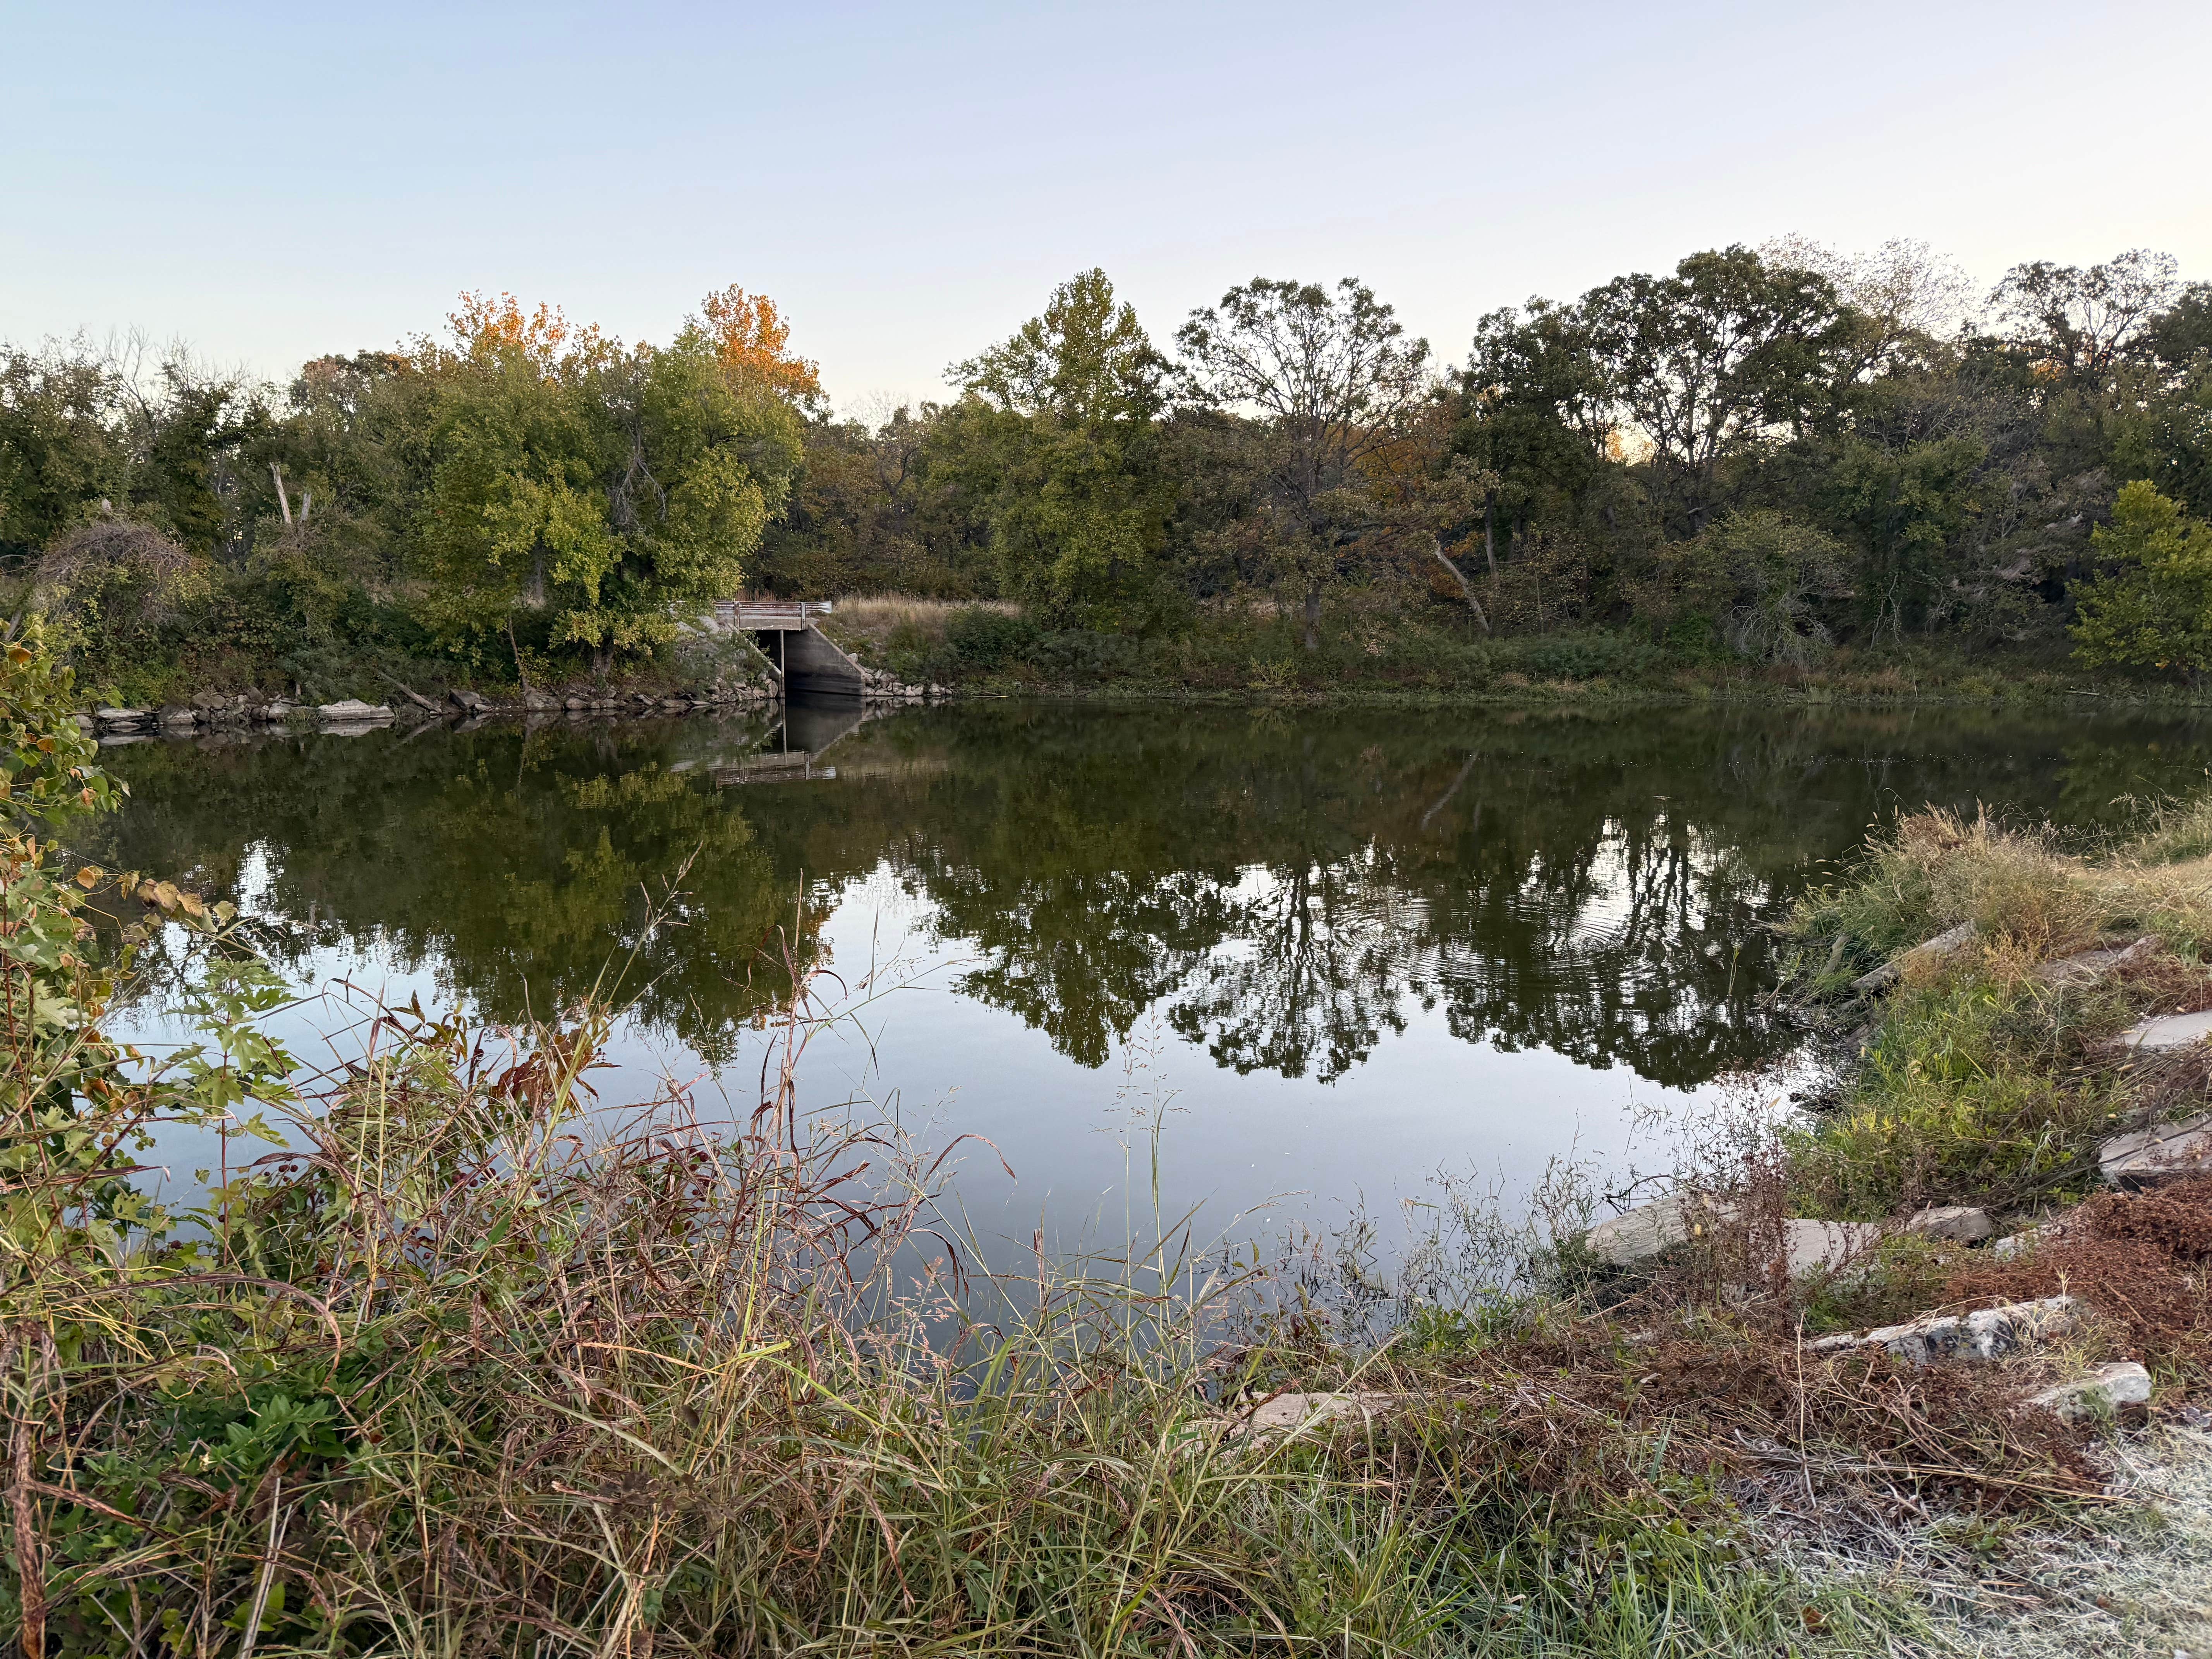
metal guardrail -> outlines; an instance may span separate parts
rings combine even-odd
[[[718,601],[714,608],[717,623],[723,629],[751,631],[799,631],[809,627],[813,617],[831,614],[834,605],[829,601],[744,600]]]

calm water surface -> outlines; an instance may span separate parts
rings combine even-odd
[[[1887,815],[1930,801],[2051,817],[2084,831],[2118,820],[2119,798],[2195,787],[2212,763],[2212,728],[2198,722],[1925,709],[1908,713],[1134,710],[995,705],[905,710],[857,724],[849,712],[795,710],[788,726],[707,721],[126,744],[106,751],[132,798],[90,854],[190,881],[264,919],[303,988],[344,977],[387,996],[514,1022],[617,979],[629,1004],[603,1097],[641,1098],[660,1071],[699,1082],[702,1103],[750,1109],[769,1018],[788,998],[784,940],[829,994],[893,962],[857,1021],[811,1048],[803,1080],[810,1106],[865,1095],[929,1140],[986,1136],[1014,1172],[971,1143],[959,1179],[967,1209],[987,1234],[1071,1245],[1121,1238],[1127,1209],[1150,1214],[1150,1163],[1132,1127],[1163,1106],[1163,1200],[1228,1232],[1255,1206],[1326,1215],[1359,1200],[1382,1211],[1440,1166],[1515,1186],[1565,1150],[1625,1160],[1651,1109],[1695,1112],[1723,1079],[1785,1056],[1794,1035],[1765,1006],[1775,966],[1768,926]],[[292,1018],[303,1051],[347,1017],[324,1002]],[[175,1034],[151,1006],[134,1016],[149,1040]],[[165,1148],[181,1176],[200,1150]]]

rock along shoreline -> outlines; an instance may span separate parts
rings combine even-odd
[[[496,698],[467,689],[452,689],[441,702],[409,691],[404,704],[371,703],[351,698],[322,704],[243,694],[198,693],[185,702],[152,708],[104,706],[77,712],[78,728],[108,744],[161,738],[187,738],[209,732],[304,728],[353,735],[407,720],[443,720],[464,727],[493,719],[662,719],[702,713],[729,713],[781,706],[785,693],[773,684],[748,682],[692,692],[609,692],[600,689],[527,691],[519,697]],[[871,674],[860,699],[866,705],[937,703],[950,699],[947,687],[904,684],[890,676]]]

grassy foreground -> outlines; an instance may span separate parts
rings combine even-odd
[[[9,642],[0,672],[0,747],[11,822],[0,849],[0,1387],[7,1419],[0,1618],[27,1654],[1735,1654],[1890,1650],[1928,1635],[1913,1583],[1877,1572],[1801,1571],[1783,1541],[1884,1555],[1899,1532],[1978,1560],[2015,1528],[2081,1528],[2111,1506],[2098,1431],[2020,1406],[2029,1383],[2112,1349],[2144,1349],[2177,1400],[2202,1383],[2204,1295],[2139,1329],[2117,1305],[2075,1351],[2014,1366],[1914,1372],[1878,1352],[1814,1353],[1806,1333],[2069,1271],[2063,1254],[1998,1267],[1900,1239],[1868,1277],[1796,1282],[1774,1270],[1769,1236],[1789,1209],[1895,1218],[1926,1199],[1970,1196],[2027,1211],[2087,1190],[2088,1149],[2112,1115],[2170,1108],[2191,1084],[2110,1075],[2084,1060],[2096,1036],[2203,974],[2188,866],[2149,860],[2212,848],[2212,817],[2172,817],[2156,843],[2094,867],[1989,827],[1912,820],[1850,886],[1808,902],[1797,924],[1820,986],[1966,913],[1989,941],[1870,1009],[1872,1060],[1825,1127],[1789,1135],[1748,1128],[1701,1171],[1744,1224],[1631,1273],[1603,1269],[1577,1243],[1588,1208],[1565,1201],[1548,1229],[1504,1239],[1476,1212],[1450,1213],[1389,1295],[1356,1311],[1329,1271],[1197,1253],[1172,1231],[1113,1262],[1039,1264],[1025,1279],[973,1279],[933,1200],[938,1165],[871,1123],[809,1115],[792,1079],[815,1016],[794,1006],[763,1066],[758,1111],[727,1129],[701,1122],[679,1090],[620,1116],[591,1109],[604,1009],[526,1032],[480,1031],[397,1012],[376,1022],[360,1063],[310,1086],[264,1029],[283,992],[225,912],[161,881],[68,866],[52,838],[113,795],[67,714],[76,694],[33,636]],[[145,927],[182,927],[198,945],[200,1045],[154,1066],[100,1034]],[[2124,921],[2159,931],[2161,963],[2096,991],[2040,1000],[2027,964]],[[230,1152],[204,1205],[173,1217],[144,1196],[144,1135],[173,1121],[221,1127]],[[2206,1239],[2100,1200],[2076,1249],[2130,1239],[2130,1290],[2202,1277]],[[1358,1390],[1369,1407],[1264,1434],[1253,1407],[1291,1390]],[[1990,1083],[1985,1094],[1921,1088],[1936,1056]],[[2067,1283],[2096,1302],[2088,1254]]]

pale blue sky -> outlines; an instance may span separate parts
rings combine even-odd
[[[1664,267],[1693,248],[1796,231],[1848,248],[1917,236],[1956,257],[1984,288],[2019,258],[2088,262],[2137,244],[2172,251],[2191,276],[2212,276],[2212,173],[2204,166],[2212,5],[2170,3],[1571,4],[703,5],[152,5],[0,0],[0,337],[136,326],[273,375],[314,352],[384,344],[437,324],[465,286],[552,300],[626,337],[664,337],[705,290],[735,281],[776,297],[841,407],[942,394],[941,368],[1010,331],[1069,272],[1102,264],[1163,341],[1188,309],[1249,276],[1364,276],[1447,357],[1461,357],[1479,314],[1537,291],[1566,297],[1624,270]]]

